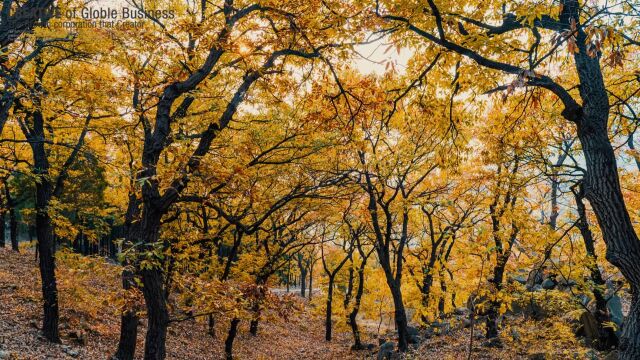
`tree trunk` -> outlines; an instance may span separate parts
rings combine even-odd
[[[164,360],[166,353],[166,333],[169,319],[169,315],[166,302],[165,293],[163,290],[163,278],[161,269],[157,268],[141,270],[141,273],[143,288],[142,288],[145,299],[147,310],[148,327],[145,339],[145,360]]]
[[[43,333],[45,338],[52,342],[60,342],[58,325],[59,319],[57,288],[55,273],[54,234],[54,228],[49,213],[49,206],[52,195],[52,189],[49,180],[49,164],[44,146],[44,142],[40,141],[31,144],[33,154],[34,166],[33,172],[38,178],[35,185],[36,189],[36,201],[35,205],[36,215],[36,223],[37,249],[39,253],[39,265],[41,276],[44,305]],[[34,123],[35,137],[44,138],[42,115],[37,111],[33,117]]]
[[[9,223],[10,239],[12,250],[17,251],[19,251],[19,245],[17,237],[18,225],[15,209],[13,205],[14,204],[11,204],[9,210]]]
[[[357,318],[359,310],[364,289],[364,271],[366,264],[366,257],[358,270],[358,283],[354,300],[354,305],[352,310],[348,315],[348,323],[351,328],[354,340],[353,350],[358,350],[363,349],[360,333],[357,323]]]
[[[312,299],[313,283],[313,263],[312,263],[309,268],[309,280],[308,295],[308,299],[310,300]]]
[[[208,315],[208,333],[211,337],[216,338],[215,325],[215,319],[213,315]]]
[[[499,311],[501,303],[495,300],[492,300],[489,305],[487,312],[486,323],[486,332],[485,336],[488,339],[498,338],[498,331],[500,315]],[[497,254],[496,264],[494,268],[492,282],[494,287],[493,291],[499,292],[502,288],[504,272],[509,256],[508,254],[503,255]]]
[[[597,263],[597,257],[595,252],[594,239],[590,230],[585,206],[583,200],[584,193],[581,184],[579,188],[573,190],[576,202],[578,217],[577,226],[582,236],[588,258],[588,267],[590,271],[591,279],[594,285],[592,289],[593,294],[596,301],[596,309],[595,318],[598,324],[598,331],[599,337],[596,342],[595,347],[600,350],[607,350],[618,345],[618,339],[614,330],[610,327],[605,326],[605,323],[612,321],[607,307],[607,300],[602,290],[604,287],[605,283]]]
[[[333,293],[334,277],[329,276],[329,283],[327,295],[326,306],[325,332],[325,341],[332,341],[332,307]]]
[[[401,352],[406,352],[408,349],[408,329],[407,331],[408,323],[406,313],[403,302],[400,284],[395,281],[389,284],[392,295],[394,303],[394,307],[395,321],[397,329],[398,335],[398,350]]]
[[[6,228],[6,215],[4,211],[0,209],[0,248],[4,248],[6,244],[6,238],[5,234]]]
[[[138,317],[135,309],[125,309],[122,314],[121,317],[120,338],[119,339],[118,348],[114,357],[118,360],[133,360],[135,354],[137,335],[138,321]],[[122,276],[123,287],[126,292],[135,286],[133,279],[135,275],[130,271],[124,270]]]
[[[227,337],[225,341],[225,350],[226,360],[232,360],[233,358],[233,343],[235,338],[237,334],[237,330],[240,320],[236,318],[234,318],[231,322]]]
[[[583,105],[576,115],[577,134],[581,143],[587,169],[583,182],[585,196],[591,204],[601,229],[603,238],[607,245],[606,259],[619,269],[631,285],[633,296],[631,308],[623,330],[620,345],[620,360],[640,359],[640,304],[638,304],[638,293],[640,289],[640,243],[626,208],[618,177],[616,157],[609,138],[608,124],[609,112],[609,100],[600,65],[600,56],[591,57],[586,53],[587,36],[578,20],[576,37],[579,51],[574,54],[575,65],[580,82],[579,90]],[[563,5],[560,21],[567,25],[572,19],[579,20],[580,6],[578,0],[565,0]]]
[[[138,325],[139,320],[135,309],[124,309],[121,318],[120,336],[115,358],[119,360],[132,360],[135,354]],[[125,248],[136,242],[142,236],[141,223],[138,218],[140,214],[140,203],[135,194],[129,194],[128,206],[124,224],[125,238],[123,245]],[[124,291],[128,291],[137,286],[135,282],[135,273],[131,270],[127,269],[129,265],[129,261],[125,259],[123,265],[125,269],[122,273],[122,282]]]

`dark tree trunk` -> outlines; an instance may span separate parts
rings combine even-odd
[[[0,248],[4,248],[6,244],[6,237],[5,233],[6,229],[6,215],[4,211],[0,209]]]
[[[163,288],[163,276],[160,268],[142,270],[141,274],[143,286],[142,288],[145,299],[147,310],[148,327],[145,339],[145,360],[164,360],[166,353],[166,334],[169,321],[169,315],[165,295]]]
[[[363,260],[357,272],[358,278],[358,284],[356,288],[356,293],[354,299],[354,305],[351,311],[348,315],[348,321],[347,321],[351,328],[354,340],[353,350],[359,350],[364,348],[361,339],[361,337],[357,322],[357,318],[359,311],[364,290],[364,272],[366,265],[367,255],[365,256],[364,252],[359,249],[361,256]]]
[[[330,275],[326,303],[325,331],[325,341],[332,341],[332,305],[333,297],[334,277]]]
[[[118,348],[114,357],[118,360],[133,360],[135,354],[137,334],[138,324],[138,317],[135,309],[125,309],[121,316],[120,336],[118,346]],[[135,286],[134,279],[134,274],[128,270],[124,270],[122,276],[123,287],[126,292]]]
[[[209,315],[208,318],[208,333],[211,337],[216,338],[215,325],[215,319],[213,315]]]
[[[306,265],[305,260],[302,255],[303,254],[298,253],[297,258],[297,260],[300,272],[300,295],[303,299],[305,296],[306,281],[307,271],[307,263]]]
[[[500,315],[499,311],[501,303],[498,301],[491,301],[487,310],[486,325],[486,339],[498,338],[499,324]],[[497,255],[496,264],[493,271],[493,277],[492,281],[495,292],[499,292],[502,288],[505,268],[508,260],[508,255]]]
[[[445,318],[445,306],[447,290],[444,273],[444,269],[442,266],[439,271],[439,279],[441,294],[438,301],[438,310],[440,318]]]
[[[312,299],[313,283],[313,263],[312,263],[309,268],[309,278],[308,295],[308,299],[310,300]]]
[[[580,82],[579,90],[583,105],[573,116],[577,127],[577,133],[583,149],[587,171],[583,180],[585,197],[591,204],[601,229],[607,248],[606,257],[613,265],[617,266],[631,285],[633,295],[631,309],[625,323],[620,344],[620,360],[640,359],[640,307],[638,293],[640,289],[640,243],[626,208],[620,185],[615,154],[609,138],[608,124],[609,112],[609,100],[600,65],[600,56],[590,57],[586,52],[587,36],[579,21],[580,5],[577,0],[565,0],[559,20],[567,26],[573,18],[577,23],[576,41],[579,51],[574,54],[575,65]]]
[[[46,339],[52,342],[60,342],[58,326],[59,322],[59,315],[56,278],[55,274],[54,231],[48,208],[53,194],[49,176],[49,164],[43,141],[31,142],[34,164],[34,174],[39,178],[35,185],[36,189],[36,201],[35,205],[36,215],[36,226],[37,248],[39,255],[39,266],[41,274],[44,307],[43,332]],[[36,111],[33,115],[35,138],[44,139],[43,121],[42,114]]]
[[[135,353],[138,328],[138,317],[135,309],[124,309],[121,318],[120,337],[116,353],[115,358],[119,360],[133,360]],[[140,213],[140,203],[134,194],[129,194],[128,206],[124,224],[125,238],[123,245],[126,249],[133,243],[137,242],[141,235],[141,224],[138,218]],[[135,282],[135,274],[132,270],[128,269],[129,260],[125,259],[124,264],[125,269],[122,274],[122,282],[124,291],[128,291],[137,286]]]
[[[583,200],[584,194],[582,186],[579,184],[577,189],[573,189],[577,207],[578,217],[577,226],[582,236],[589,262],[588,268],[589,268],[591,279],[594,285],[592,289],[596,304],[596,311],[595,316],[598,326],[598,331],[599,337],[594,345],[598,350],[607,350],[618,345],[618,339],[613,329],[604,325],[611,320],[607,305],[607,300],[603,292],[605,283],[597,263],[597,257],[595,251],[595,242],[589,226],[586,210]]]
[[[392,281],[387,280],[389,287],[391,291],[394,303],[394,309],[395,321],[397,329],[398,335],[398,350],[405,353],[408,349],[408,329],[407,331],[408,323],[402,297],[400,284],[394,280]]]
[[[9,211],[9,223],[10,239],[12,250],[17,251],[19,251],[19,245],[17,236],[18,228],[18,224],[15,210],[14,206],[10,206]]]
[[[231,320],[231,322],[227,337],[225,341],[225,352],[226,360],[232,360],[233,358],[233,343],[235,338],[237,334],[238,325],[240,321],[239,319],[235,318]]]

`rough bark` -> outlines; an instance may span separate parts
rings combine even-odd
[[[577,227],[580,231],[588,258],[588,266],[593,284],[592,292],[596,303],[596,310],[594,316],[597,322],[599,337],[594,345],[594,347],[600,350],[607,350],[618,345],[618,339],[614,330],[610,327],[605,326],[605,323],[610,322],[611,318],[607,306],[607,300],[603,291],[605,284],[604,279],[597,264],[597,257],[595,251],[595,242],[589,226],[586,210],[583,200],[584,196],[584,192],[581,185],[573,189],[578,214]]]
[[[235,318],[231,320],[230,326],[227,337],[225,341],[225,352],[226,360],[232,360],[233,358],[233,343],[235,338],[237,334],[237,330],[240,320],[236,318]]]

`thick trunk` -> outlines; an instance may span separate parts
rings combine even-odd
[[[46,339],[52,342],[60,342],[58,327],[59,321],[59,316],[57,290],[57,286],[55,274],[55,259],[53,242],[54,242],[53,228],[50,217],[47,211],[48,201],[48,197],[47,190],[41,185],[36,185],[37,191],[37,199],[36,232],[38,241],[39,265],[41,276],[44,305],[43,333]]]
[[[162,271],[158,268],[146,269],[141,271],[141,275],[143,284],[143,292],[145,299],[147,310],[148,327],[145,339],[145,360],[164,360],[166,353],[165,345],[166,343],[166,335],[169,318],[168,308],[166,303],[165,292],[163,288],[163,280]]]
[[[394,303],[394,309],[395,321],[397,329],[398,335],[398,350],[401,352],[406,352],[408,349],[408,329],[407,331],[408,323],[406,313],[403,302],[400,284],[393,281],[394,282],[389,284],[392,295]]]
[[[43,142],[32,143],[34,166],[34,174],[39,177],[36,183],[36,222],[37,250],[39,254],[39,265],[41,276],[44,305],[43,333],[46,339],[52,342],[60,342],[58,326],[59,322],[59,315],[56,276],[55,278],[54,228],[49,213],[49,204],[52,197],[52,189],[49,180],[49,165]],[[44,138],[42,116],[38,113],[34,118],[34,125],[39,138]]]
[[[423,276],[422,286],[420,287],[421,293],[421,302],[423,309],[427,309],[429,305],[430,294],[430,290],[432,286],[433,282],[433,276],[430,270]],[[421,320],[423,324],[427,324],[429,321],[426,315],[423,310],[421,316]]]
[[[486,333],[485,335],[487,339],[497,338],[498,334],[499,321],[500,315],[499,311],[501,303],[496,300],[490,301],[486,319]],[[504,255],[498,255],[497,257],[496,264],[493,271],[493,277],[492,282],[496,292],[500,291],[502,288],[504,273],[508,257]]]
[[[640,243],[626,208],[620,185],[615,154],[609,138],[608,124],[609,112],[609,100],[600,65],[600,56],[591,57],[586,53],[587,36],[579,22],[576,41],[580,50],[574,54],[575,65],[580,82],[579,88],[583,106],[576,116],[577,133],[583,149],[587,171],[583,181],[585,196],[593,208],[607,246],[606,258],[614,265],[618,267],[630,284],[634,295],[634,301],[625,325],[620,343],[620,359],[640,359],[640,333],[637,328],[640,323],[637,295],[640,290]],[[579,20],[580,6],[578,0],[564,0],[560,20],[567,25],[572,20]]]
[[[329,276],[329,283],[327,295],[326,306],[325,330],[325,341],[332,341],[332,310],[333,290],[334,278]]]
[[[583,202],[583,191],[580,186],[574,193],[577,207],[578,217],[577,226],[582,236],[586,252],[589,259],[588,267],[590,271],[591,280],[594,284],[592,292],[596,301],[596,310],[595,317],[598,323],[599,338],[594,346],[602,351],[618,345],[618,339],[613,329],[604,325],[611,320],[607,305],[607,301],[603,292],[605,283],[597,263],[593,236],[590,230],[585,206]]]
[[[135,352],[137,335],[138,321],[138,317],[135,309],[125,309],[121,316],[120,336],[118,346],[118,348],[114,357],[119,360],[133,360]],[[133,273],[131,271],[125,270],[122,275],[123,288],[126,292],[135,286]]]
[[[138,328],[138,317],[135,309],[124,309],[121,318],[120,336],[115,358],[119,360],[133,360],[135,353]],[[138,218],[140,214],[140,203],[134,194],[130,194],[127,211],[124,224],[125,238],[123,245],[126,248],[140,239],[142,235],[141,230],[141,224]],[[135,280],[135,274],[132,270],[127,268],[129,264],[127,258],[122,265],[126,268],[122,273],[122,282],[124,291],[128,291],[137,286]]]
[[[225,341],[225,355],[227,360],[232,360],[233,358],[233,343],[235,338],[237,334],[238,325],[240,321],[239,319],[235,318],[231,320],[231,322],[227,337]]]

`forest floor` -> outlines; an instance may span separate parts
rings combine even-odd
[[[119,316],[109,294],[117,294],[121,282],[115,267],[100,261],[68,265],[74,258],[58,262],[62,344],[50,344],[43,340],[38,329],[41,319],[40,282],[33,251],[24,251],[19,254],[0,247],[0,359],[108,359],[116,348],[119,335]],[[350,351],[351,334],[337,331],[332,342],[324,341],[323,319],[307,309],[285,321],[276,317],[262,322],[258,336],[249,335],[246,322],[241,323],[240,332],[234,344],[234,356],[238,359],[375,359],[378,351]],[[567,349],[575,348],[576,342],[563,343],[546,339],[559,337],[549,324],[537,324],[540,334],[532,336],[538,345],[525,341],[513,342],[507,341],[504,348],[489,348],[482,346],[483,339],[476,339],[472,359],[532,359],[546,352],[540,359],[601,358],[595,351],[586,357],[584,347],[568,353]],[[202,321],[189,320],[170,324],[168,336],[167,359],[222,359],[227,322],[219,321],[216,339],[207,334],[207,325]],[[467,359],[469,329],[460,329],[445,336],[436,336],[423,342],[420,348],[408,355],[407,359]],[[142,358],[145,324],[142,320],[138,335],[137,358]],[[366,342],[377,344],[377,338],[365,335]]]

